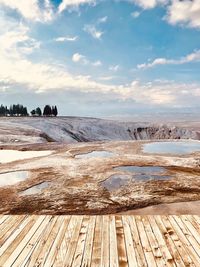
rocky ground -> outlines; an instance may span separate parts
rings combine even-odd
[[[26,118],[0,118],[0,145],[9,145],[49,143],[49,142],[70,143],[84,142],[101,141],[113,141],[143,140],[166,139],[186,139],[190,138],[195,139],[200,139],[200,124],[196,122],[180,122],[163,124],[163,121],[155,124],[151,122],[132,122],[126,121],[106,120],[94,118],[71,117],[43,118],[32,117]]]
[[[53,152],[46,156],[0,164],[0,173],[20,171],[28,171],[29,178],[14,185],[0,187],[0,212],[4,214],[10,213],[15,214],[27,213],[42,214],[108,214],[128,211],[158,204],[200,200],[200,152],[187,155],[165,155],[145,154],[142,149],[143,144],[150,142],[154,139],[166,138],[167,139],[194,138],[198,139],[199,134],[198,129],[192,130],[180,127],[158,125],[154,128],[146,123],[142,126],[137,123],[121,123],[96,119],[72,118],[51,118],[47,119],[31,118],[8,118],[0,120],[1,149],[15,149],[23,151],[40,150],[49,150]],[[163,180],[139,180],[131,179],[131,174],[123,170],[119,171],[114,167],[129,166],[160,166],[165,168],[164,176],[169,177]],[[119,175],[127,177],[126,182],[119,187],[107,188],[104,183],[113,175]],[[92,151],[105,151],[113,153],[108,157],[97,156],[84,158],[77,155],[88,153]],[[25,193],[36,186],[43,188],[32,194]],[[88,142],[77,142],[84,139]],[[120,139],[125,141],[115,141]],[[45,182],[46,187],[42,187]],[[141,139],[136,141],[132,139]]]

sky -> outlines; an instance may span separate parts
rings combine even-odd
[[[57,105],[60,115],[108,117],[113,116],[127,116],[135,114],[162,112],[195,112],[200,110],[200,0],[42,0],[0,0],[0,104],[9,105],[13,103],[19,103],[27,106],[29,110],[46,104]]]

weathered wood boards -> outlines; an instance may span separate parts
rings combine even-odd
[[[175,267],[193,266],[200,267],[200,217],[191,215],[177,216],[123,216],[119,215],[101,216],[34,216],[18,216],[0,215],[0,267],[34,267],[38,266],[49,267],[66,267],[70,266],[77,267],[97,267],[143,267],[147,266],[152,267],[174,266]]]

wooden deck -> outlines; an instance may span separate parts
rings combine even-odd
[[[51,266],[56,267],[73,266],[77,267],[84,266],[98,266],[107,267],[105,266],[141,267],[148,266],[152,267],[177,266],[200,266],[200,217],[191,215],[183,216],[24,216],[11,216],[0,216],[0,266],[5,267],[17,266],[22,267],[44,266],[49,267]]]

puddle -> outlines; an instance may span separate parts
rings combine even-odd
[[[81,159],[96,158],[108,158],[113,156],[114,154],[114,153],[106,151],[93,151],[88,153],[76,155],[75,158]]]
[[[149,174],[165,172],[166,170],[166,169],[162,167],[152,166],[141,166],[143,167],[139,166],[123,166],[119,167],[116,167],[114,168],[115,170],[126,171],[133,173],[149,173]]]
[[[127,184],[131,179],[131,176],[129,175],[113,174],[115,175],[112,175],[107,179],[101,183],[102,186],[109,190],[109,191],[118,189],[123,186]]]
[[[115,190],[120,188],[121,187],[126,185],[130,182],[134,181],[138,181],[159,180],[166,180],[172,178],[170,175],[167,175],[167,171],[166,169],[162,167],[146,166],[142,167],[136,166],[120,166],[122,167],[118,167],[114,168],[115,170],[127,172],[127,174],[117,174],[112,175],[107,179],[101,183],[102,186],[111,191],[111,190]]]
[[[39,184],[38,184],[29,188],[26,190],[23,191],[18,195],[23,196],[37,194],[41,193],[42,191],[42,190],[46,189],[49,185],[49,183],[48,182],[44,182]]]
[[[132,174],[132,179],[135,180],[152,180],[150,179],[157,180],[162,180],[169,179],[172,177],[168,175],[166,175],[167,169],[163,168],[164,167],[152,166],[142,166],[144,167],[138,166],[121,166],[123,167],[119,167],[113,168],[116,170],[128,172]]]
[[[26,171],[17,171],[15,172],[11,172],[0,174],[0,185],[1,187],[6,186],[12,185],[25,180],[29,177],[29,173]]]
[[[193,141],[190,140],[186,141],[168,142],[156,142],[145,144],[143,146],[143,152],[148,153],[168,154],[189,154],[195,152],[200,152],[200,142],[198,141]]]
[[[0,150],[0,163],[8,163],[13,161],[26,159],[33,158],[37,157],[50,155],[53,152],[51,151],[26,151],[8,150]]]

